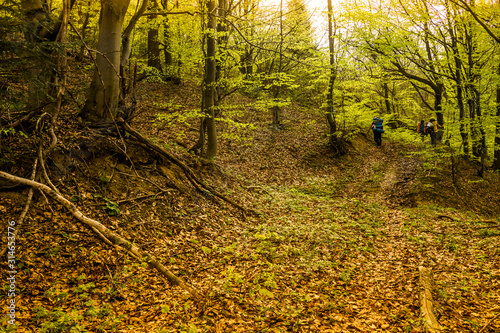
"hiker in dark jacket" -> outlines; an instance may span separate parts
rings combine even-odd
[[[386,132],[383,129],[383,119],[382,119],[378,117],[374,117],[373,120],[371,127],[372,130],[374,135],[374,140],[378,146],[381,146],[382,142],[382,133]]]

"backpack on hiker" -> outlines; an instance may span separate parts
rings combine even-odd
[[[422,135],[426,135],[428,134],[427,129],[427,123],[423,121],[421,121],[421,122],[417,124],[417,133],[420,133]]]
[[[373,128],[373,132],[383,133],[385,132],[383,128],[383,119],[379,118],[380,117],[377,117],[373,118],[373,123],[374,127]]]

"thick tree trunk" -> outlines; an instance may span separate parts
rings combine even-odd
[[[205,73],[204,112],[206,116],[205,120],[206,124],[207,142],[207,146],[206,157],[211,160],[217,155],[217,137],[215,119],[214,101],[215,95],[216,73],[216,30],[217,26],[216,11],[216,4],[215,0],[208,0],[208,21],[206,37],[207,45],[205,64]]]
[[[120,50],[122,26],[130,0],[101,0],[101,8],[98,43],[97,47],[96,64],[93,78],[85,105],[82,111],[82,117],[86,120],[92,123],[97,123],[103,120],[111,120],[115,118],[120,94],[120,78],[119,74],[120,66]]]
[[[38,37],[39,26],[49,18],[46,12],[43,8],[42,0],[33,0],[31,1],[21,1],[21,5],[24,15],[27,26],[24,31],[24,35],[27,42],[35,42]]]

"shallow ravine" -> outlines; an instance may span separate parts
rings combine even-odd
[[[499,241],[496,229],[473,213],[436,204],[417,207],[414,199],[415,185],[422,183],[420,161],[413,148],[396,142],[384,141],[383,147],[376,147],[365,136],[357,135],[350,154],[342,157],[332,156],[325,145],[308,141],[311,146],[298,149],[302,141],[284,131],[276,134],[276,150],[262,155],[264,148],[254,145],[233,154],[256,157],[251,164],[228,157],[225,173],[211,171],[206,176],[220,189],[243,205],[259,213],[244,215],[233,207],[208,197],[172,194],[145,204],[138,210],[124,208],[119,216],[109,217],[101,208],[103,201],[96,196],[90,196],[81,204],[89,214],[95,214],[107,224],[131,235],[136,242],[156,255],[166,265],[206,297],[197,303],[184,290],[169,284],[155,273],[128,256],[108,247],[59,208],[52,217],[41,201],[31,211],[35,218],[20,238],[22,252],[34,255],[22,260],[30,268],[19,274],[19,283],[24,287],[19,332],[37,332],[42,325],[67,328],[77,326],[92,332],[102,329],[110,331],[159,333],[176,332],[423,332],[419,311],[418,267],[424,265],[433,271],[435,282],[435,302],[439,321],[450,332],[476,332],[497,314],[499,295]],[[494,321],[484,332],[494,332],[500,327]],[[434,170],[425,171],[425,178]]]
[[[419,309],[419,280],[418,267],[423,265],[433,270],[436,283],[436,308],[439,319],[450,332],[472,331],[486,323],[492,312],[485,312],[483,317],[457,318],[455,314],[480,313],[486,309],[473,300],[462,300],[444,289],[462,284],[463,288],[480,290],[489,275],[498,273],[498,266],[493,259],[485,264],[489,273],[480,278],[481,283],[472,283],[466,279],[458,283],[455,272],[478,265],[474,248],[493,252],[495,241],[485,247],[480,236],[470,242],[461,236],[439,237],[444,221],[439,215],[459,219],[471,218],[464,213],[458,214],[452,210],[437,207],[421,214],[419,207],[411,207],[410,189],[416,178],[420,162],[410,154],[401,154],[399,145],[389,145],[359,158],[364,161],[347,183],[335,176],[310,179],[288,186],[264,186],[265,194],[260,199],[259,206],[264,216],[243,234],[234,249],[244,261],[234,260],[229,268],[221,272],[225,277],[226,285],[219,286],[227,297],[235,301],[235,319],[221,322],[221,331],[256,332],[308,331],[315,332],[423,332]],[[489,286],[489,303],[492,308],[499,293]],[[448,224],[449,232],[457,232],[456,226]],[[340,180],[343,186],[334,186]],[[448,312],[451,303],[454,312]]]

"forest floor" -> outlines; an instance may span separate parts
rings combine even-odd
[[[483,179],[476,177],[474,163],[453,159],[456,174],[450,175],[451,158],[444,159],[449,148],[440,145],[433,153],[417,137],[412,145],[386,140],[378,148],[369,137],[360,132],[353,134],[348,155],[336,158],[326,145],[325,126],[321,117],[297,107],[286,111],[283,118],[302,120],[286,122],[284,130],[274,130],[267,125],[268,115],[258,115],[250,108],[240,119],[255,124],[236,139],[228,128],[222,128],[217,168],[195,165],[205,181],[257,214],[246,214],[226,203],[210,197],[192,193],[175,168],[165,166],[127,138],[127,152],[135,166],[118,153],[98,154],[84,166],[57,183],[64,195],[76,203],[84,212],[159,257],[166,266],[206,297],[197,303],[182,289],[172,286],[157,274],[124,253],[105,244],[61,207],[37,194],[16,242],[18,272],[16,278],[17,332],[401,332],[424,332],[419,309],[419,266],[428,267],[433,273],[435,312],[445,332],[500,332],[500,197],[500,176],[488,171]],[[193,139],[187,134],[172,138],[150,126],[156,110],[146,100],[143,112],[132,126],[175,152]],[[27,189],[0,192],[1,228],[7,229],[6,221],[17,219],[24,205]],[[10,168],[20,174],[28,174],[30,165]],[[0,331],[8,331],[7,320],[3,316]],[[111,150],[116,143],[110,139],[102,144]],[[2,309],[8,299],[6,291],[0,297]],[[3,269],[2,278],[6,287],[7,275]]]

